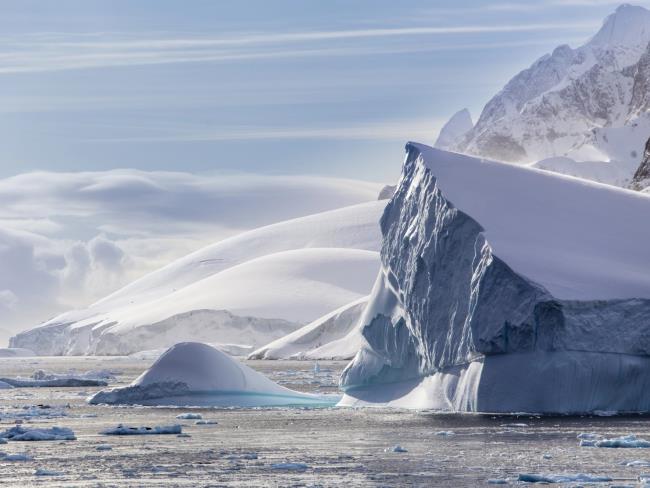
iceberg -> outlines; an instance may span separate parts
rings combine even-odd
[[[382,217],[382,267],[361,320],[361,331],[366,343],[343,372],[340,383],[346,394],[339,405],[376,405],[472,412],[581,413],[599,411],[634,412],[650,411],[650,262],[647,251],[650,229],[643,223],[650,212],[650,197],[627,190],[516,165],[483,160],[409,143],[401,180]]]
[[[322,406],[335,404],[337,398],[300,393],[281,386],[217,349],[206,344],[188,342],[176,344],[169,349],[147,370],[129,386],[101,391],[88,398],[89,404],[134,404],[150,406],[205,406],[228,407],[256,407],[300,405],[305,406]]]

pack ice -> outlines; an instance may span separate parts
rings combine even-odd
[[[336,403],[331,398],[297,392],[281,386],[217,349],[202,343],[185,342],[177,344],[169,349],[147,370],[129,386],[100,391],[87,400],[92,404],[136,404],[140,405],[246,407],[304,405],[320,405]]]
[[[340,382],[346,393],[341,405],[373,404],[458,411],[568,413],[603,411],[634,412],[650,410],[650,228],[642,223],[650,213],[650,199],[647,195],[530,168],[483,160],[409,143],[401,180],[381,219],[383,238],[381,270],[361,322],[366,344],[344,371]]]

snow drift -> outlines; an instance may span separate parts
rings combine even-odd
[[[19,334],[11,340],[12,347],[28,348],[41,355],[130,354],[144,350],[165,348],[182,341],[195,340],[212,343],[235,344],[257,348],[286,335],[329,312],[368,294],[379,267],[378,252],[381,240],[378,221],[386,201],[374,201],[263,227],[229,238],[196,252],[140,279],[85,309],[67,312],[31,330]]]
[[[342,405],[372,403],[462,411],[568,413],[603,411],[650,411],[650,261],[647,257],[650,228],[639,224],[650,211],[650,199],[645,195],[519,166],[476,159],[409,143],[401,181],[380,222],[384,238],[381,254],[383,266],[364,315],[362,333],[367,343],[342,374],[341,383],[346,392]]]
[[[175,345],[165,352],[151,367],[135,380],[130,386],[101,391],[89,398],[90,404],[129,404],[152,405],[243,407],[301,405],[324,405],[333,403],[330,398],[296,392],[279,385],[222,352],[205,344],[188,342]]]

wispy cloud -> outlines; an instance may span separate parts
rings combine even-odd
[[[64,34],[43,34],[4,39],[0,51],[0,74],[65,70],[124,66],[198,62],[223,62],[245,60],[302,57],[348,56],[402,52],[417,52],[427,48],[421,41],[398,44],[392,42],[376,43],[383,39],[400,39],[406,41],[428,36],[432,38],[430,49],[453,49],[457,43],[447,41],[438,47],[434,41],[436,37],[453,35],[565,31],[576,32],[593,30],[594,22],[561,22],[557,23],[533,23],[493,25],[474,25],[384,28],[283,33],[242,33],[219,37],[178,37],[122,38],[108,33],[81,38],[77,36],[68,37]]]

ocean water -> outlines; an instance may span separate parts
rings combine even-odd
[[[530,485],[518,480],[520,474],[573,475],[580,473],[611,478],[611,483],[558,483],[553,486],[639,486],[638,479],[650,471],[650,449],[615,449],[579,447],[578,434],[592,433],[609,438],[632,434],[650,440],[650,419],[642,416],[614,417],[560,417],[461,415],[381,409],[230,409],[88,406],[84,398],[98,388],[28,388],[0,391],[0,427],[4,430],[19,422],[30,427],[45,428],[56,426],[72,428],[78,439],[74,441],[14,442],[0,445],[0,453],[29,455],[30,461],[9,461],[0,457],[0,482],[5,486],[357,486],[426,486],[439,487],[490,486],[497,481],[516,486]],[[30,358],[0,359],[0,376],[28,376],[40,369],[53,372],[107,370],[116,375],[110,386],[127,384],[149,365],[151,361],[117,357],[113,358]],[[288,387],[307,392],[336,393],[336,382],[345,362],[309,362],[287,361],[250,361],[249,365]],[[108,436],[99,433],[121,423],[134,427],[182,424],[184,435]],[[197,425],[195,419],[176,419],[177,415],[190,412],[217,423]]]

